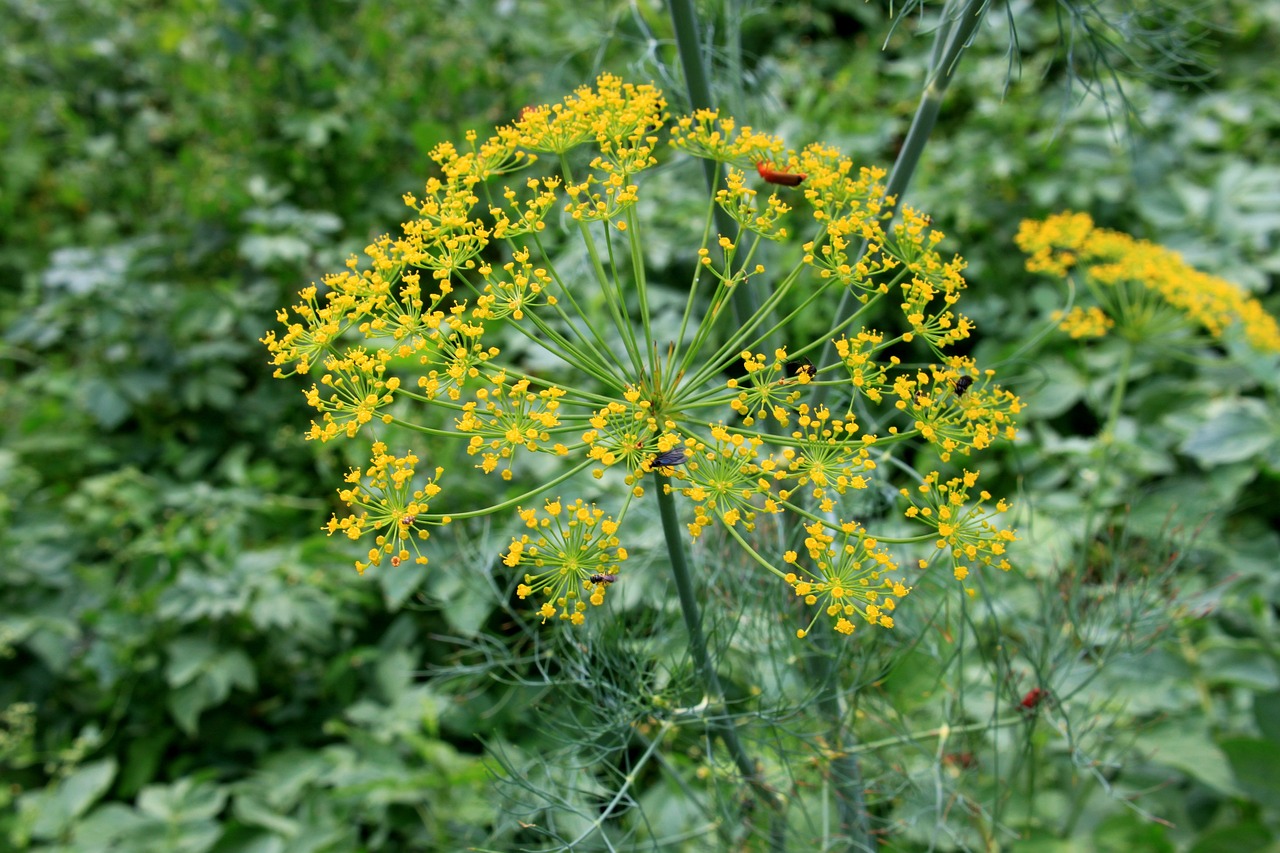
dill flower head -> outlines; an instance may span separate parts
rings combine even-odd
[[[1126,234],[1096,227],[1088,214],[1066,212],[1038,221],[1029,220],[1022,222],[1015,242],[1028,255],[1027,270],[1064,278],[1078,272],[1096,304],[1076,307],[1060,318],[1060,327],[1074,338],[1100,337],[1113,330],[1134,342],[1158,343],[1197,328],[1218,340],[1232,327],[1237,325],[1250,345],[1264,352],[1280,352],[1280,327],[1258,302],[1235,285],[1189,267],[1176,252]]]
[[[824,617],[845,634],[861,623],[891,628],[897,603],[911,588],[892,546],[939,539],[957,566],[992,562],[1013,534],[995,527],[987,510],[967,509],[968,487],[939,486],[940,472],[917,474],[948,507],[903,502],[904,511],[926,525],[919,536],[888,540],[855,521],[860,494],[895,494],[903,468],[881,464],[907,446],[933,445],[944,462],[1014,438],[1020,401],[968,358],[944,352],[973,331],[955,306],[965,286],[962,259],[937,252],[943,236],[923,214],[904,208],[891,228],[879,169],[861,167],[825,144],[790,150],[780,140],[707,110],[671,119],[660,91],[605,75],[557,104],[530,108],[486,138],[469,133],[461,146],[441,144],[430,153],[438,171],[421,193],[404,196],[412,215],[396,236],[384,235],[278,316],[283,328],[264,337],[280,376],[312,374],[307,398],[318,414],[308,438],[369,440],[374,452],[369,466],[351,471],[339,496],[354,512],[327,529],[374,542],[359,568],[427,559],[418,548],[433,527],[483,515],[507,514],[518,527],[502,560],[518,577],[517,593],[545,618],[580,624],[616,583],[625,583],[629,514],[650,487],[679,501],[691,538],[718,527],[813,610],[810,622]],[[722,163],[726,178],[680,233],[689,238],[674,269],[657,269],[645,247],[673,212],[661,202],[683,181],[700,180],[699,157]],[[794,546],[775,552],[754,533],[765,516],[791,517]],[[471,477],[493,477],[497,503],[477,506]],[[763,295],[754,306],[737,295],[743,288]],[[676,319],[654,307],[682,303]],[[843,299],[853,308],[843,317],[833,310]]]

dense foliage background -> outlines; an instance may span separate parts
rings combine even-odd
[[[526,104],[554,101],[603,70],[660,84],[680,108],[667,13],[657,4],[379,2],[4,0],[0,8],[0,409],[4,410],[0,473],[0,848],[47,851],[312,851],[542,848],[520,821],[537,813],[510,780],[529,777],[567,724],[547,708],[544,681],[477,665],[524,642],[504,606],[510,580],[493,571],[504,530],[474,529],[443,546],[432,567],[355,576],[351,548],[320,533],[348,458],[301,440],[310,418],[297,385],[273,381],[259,339],[296,290],[405,218],[400,196],[423,183],[434,144],[510,120]],[[977,816],[920,795],[941,779],[1021,834],[1018,849],[1276,850],[1280,795],[1280,540],[1274,528],[1280,466],[1277,359],[1238,348],[1145,358],[1111,445],[1097,445],[1119,352],[1040,333],[1064,296],[1026,271],[1012,241],[1020,220],[1068,209],[1179,250],[1190,263],[1252,291],[1279,314],[1280,238],[1280,73],[1276,6],[1232,1],[1202,10],[1202,22],[1136,14],[1146,27],[1178,27],[1186,44],[1176,64],[1119,35],[1096,67],[1064,8],[1017,2],[991,16],[957,76],[910,193],[967,259],[980,358],[1006,364],[1030,405],[1021,442],[990,468],[1020,508],[1027,547],[1017,573],[988,581],[996,609],[948,612],[984,653],[957,662],[938,639],[860,653],[893,720],[871,713],[868,739],[950,721],[970,666],[999,673],[1008,693],[968,701],[1012,705],[1037,683],[1051,689],[1070,731],[1031,719],[998,733],[1012,766],[981,761],[988,743],[934,741],[866,756],[887,845],[992,848],[1014,836],[983,837]],[[831,1],[704,7],[719,95],[731,114],[801,144],[820,138],[873,163],[891,163],[920,93],[930,16],[891,19],[883,6]],[[644,788],[655,838],[686,824],[678,790]],[[555,676],[572,691],[600,688],[564,669]]]

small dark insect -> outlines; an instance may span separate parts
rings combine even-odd
[[[607,573],[597,573],[591,575],[589,579],[590,582],[596,584],[611,584],[617,581],[618,577],[617,574]]]
[[[756,163],[757,170],[761,178],[768,183],[792,187],[797,186],[807,178],[807,174],[799,173],[789,173],[776,170],[773,163],[767,160],[762,160]]]
[[[1038,687],[1030,690],[1021,700],[1020,705],[1023,709],[1029,710],[1033,710],[1039,706],[1048,696],[1048,691]]]
[[[815,378],[817,372],[816,368],[808,358],[804,358],[800,360],[792,361],[786,363],[786,372],[788,377],[793,378],[797,378],[803,375],[809,379]]]
[[[677,447],[656,455],[652,461],[652,467],[668,467],[682,464],[686,462],[688,458],[683,447]]]
[[[416,516],[410,514],[402,516],[399,523],[403,526],[412,526],[416,520]]]
[[[954,385],[954,389],[956,396],[963,396],[973,383],[973,378],[969,376],[963,376],[955,380]]]

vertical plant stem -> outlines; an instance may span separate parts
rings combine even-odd
[[[934,127],[947,89],[953,77],[964,49],[980,24],[989,5],[985,0],[964,0],[959,12],[949,16],[949,10],[955,7],[950,2],[943,12],[944,20],[937,32],[929,76],[905,140],[892,168],[884,196],[893,198],[893,203],[885,208],[889,215],[883,227],[888,231]],[[846,290],[836,311],[837,322],[848,318],[858,303],[852,290]],[[822,351],[818,365],[826,366],[835,362],[835,346],[828,340]],[[810,403],[815,407],[824,402],[827,390],[824,385],[815,385]],[[868,244],[864,240],[856,256],[861,259],[867,253]]]
[[[693,0],[670,0],[670,10],[678,53],[692,110],[716,109],[701,51],[701,43]],[[736,318],[742,325],[756,313],[761,303],[755,282],[746,281],[733,288],[731,298]],[[736,241],[739,229],[737,223],[716,203],[714,209],[715,226],[720,234]],[[709,192],[713,198],[721,183],[721,164],[711,159],[701,159]],[[737,270],[729,270],[730,275]]]
[[[846,710],[842,706],[837,679],[832,664],[834,651],[830,629],[825,628],[808,635],[817,646],[808,657],[811,680],[820,687],[817,699],[819,711],[829,724],[826,746],[831,755],[829,769],[842,834],[848,841],[850,851],[873,851],[877,849],[870,836],[863,792],[864,788],[859,760],[850,748],[857,745],[850,726],[846,722]]]
[[[719,678],[708,651],[681,526],[677,515],[674,496],[668,477],[658,474],[656,478],[656,490],[662,525],[684,621],[689,635],[689,649],[698,675],[702,681],[708,700],[708,719],[723,741],[740,773],[759,799],[765,802],[774,813],[771,849],[780,850],[782,828],[785,824],[781,800],[761,779],[754,760],[748,756],[728,715]]]
[[[1132,366],[1134,350],[1134,346],[1126,341],[1121,363],[1118,370],[1108,409],[1107,417],[1102,434],[1104,441],[1104,451],[1109,457],[1109,449],[1113,441],[1127,387],[1127,383]]]

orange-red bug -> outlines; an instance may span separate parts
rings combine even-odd
[[[943,757],[943,762],[961,769],[972,769],[978,765],[978,760],[972,752],[964,751],[960,752],[947,753]]]
[[[807,174],[783,172],[775,169],[773,162],[766,160],[761,160],[756,163],[757,170],[761,178],[768,183],[792,187],[797,186],[807,178]]]
[[[1033,710],[1039,706],[1048,696],[1048,691],[1038,687],[1030,690],[1023,698],[1020,704],[1023,709],[1029,710]]]

